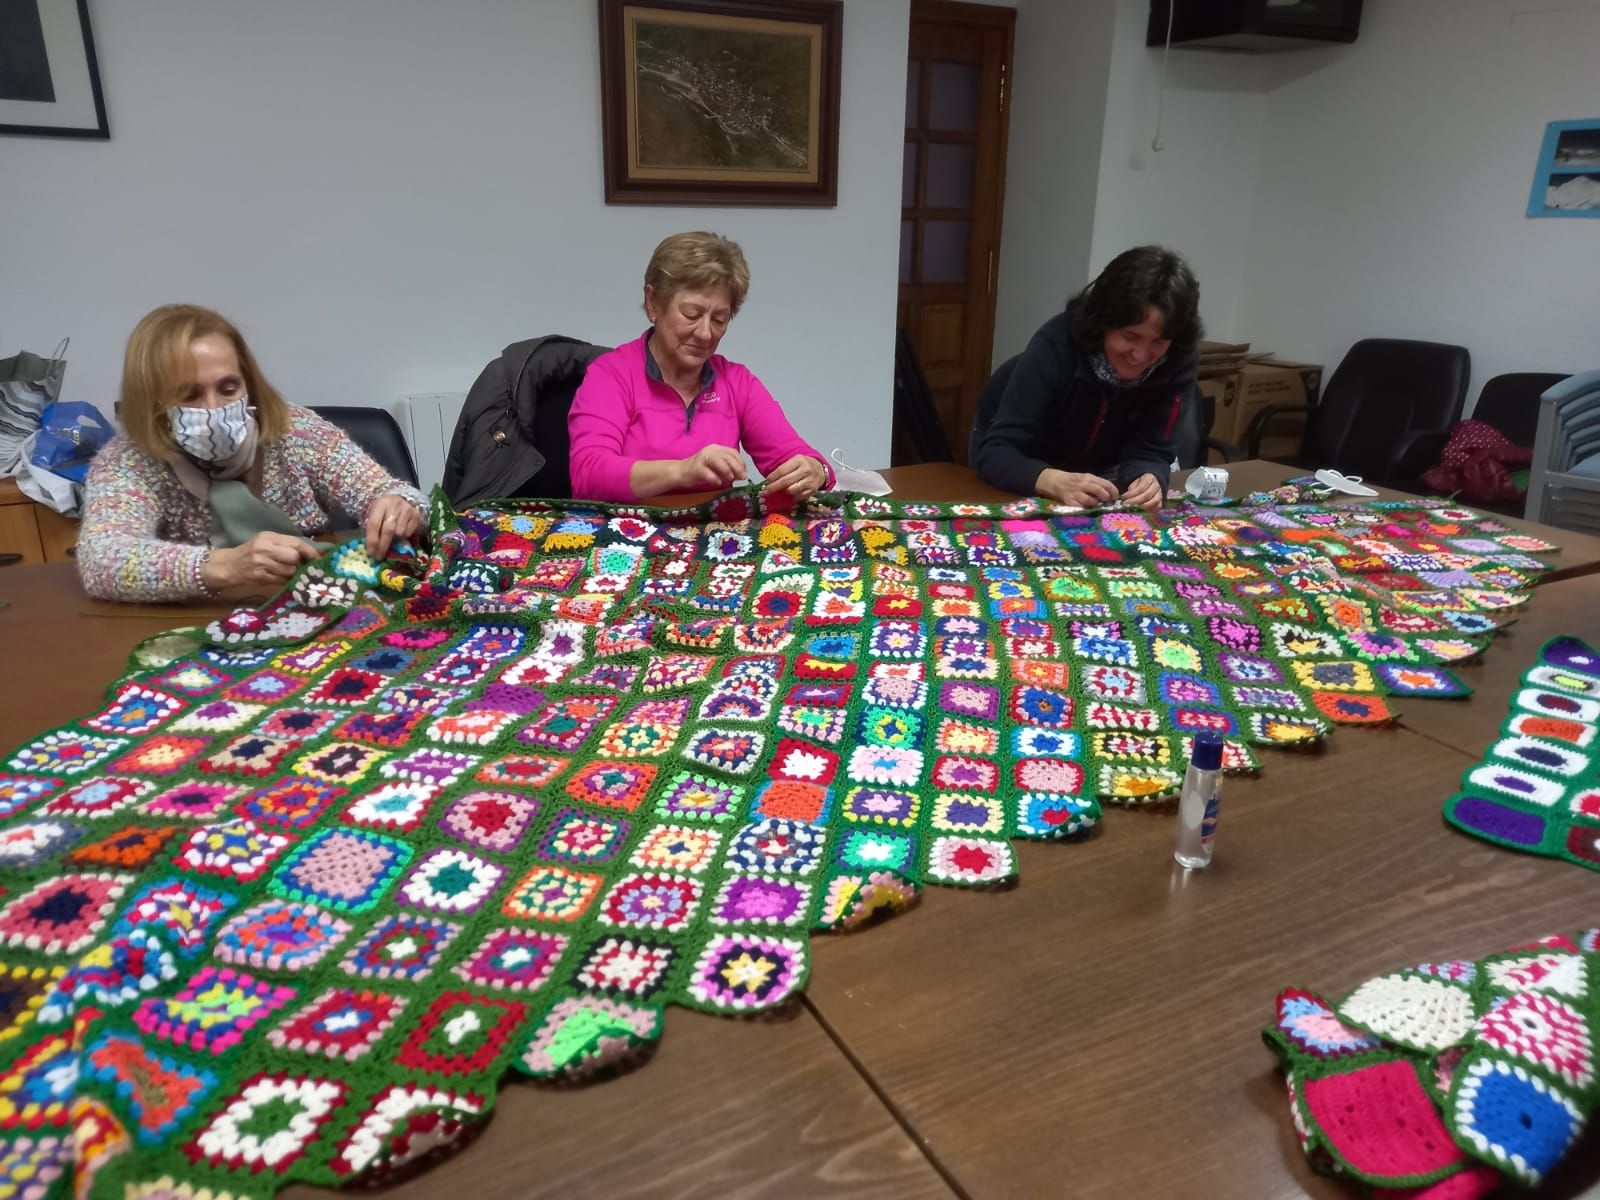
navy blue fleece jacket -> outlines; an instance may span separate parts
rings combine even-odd
[[[1096,378],[1086,353],[1071,339],[1065,312],[1046,321],[1015,361],[1004,390],[997,397],[991,388],[980,403],[972,445],[972,465],[985,481],[996,487],[1026,495],[1033,494],[1038,475],[1047,468],[1101,475],[1123,490],[1143,473],[1154,475],[1165,491],[1185,405],[1194,404],[1198,351],[1173,352],[1142,384],[1118,387]]]

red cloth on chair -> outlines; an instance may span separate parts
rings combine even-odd
[[[1484,503],[1517,500],[1525,494],[1512,477],[1513,470],[1529,466],[1532,461],[1532,451],[1514,444],[1492,425],[1478,420],[1465,420],[1455,425],[1441,454],[1439,464],[1424,473],[1422,480],[1433,491],[1458,495],[1463,501]]]

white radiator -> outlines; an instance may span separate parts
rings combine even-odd
[[[421,489],[426,494],[441,483],[449,446],[465,397],[463,392],[406,395],[374,405],[389,412],[399,425],[415,466]]]
[[[466,394],[461,392],[404,395],[388,405],[404,433],[413,457],[422,489],[427,492],[441,482],[448,449]]]
[[[401,430],[415,466],[421,488],[425,494],[441,483],[449,446],[459,414],[465,399],[465,392],[406,395],[375,405],[391,413]]]

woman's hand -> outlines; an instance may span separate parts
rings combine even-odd
[[[212,551],[202,570],[202,578],[207,587],[220,595],[253,594],[261,589],[275,590],[290,579],[301,563],[320,557],[317,549],[307,540],[264,530],[237,547]]]
[[[1105,478],[1091,474],[1067,472],[1047,467],[1038,476],[1034,489],[1037,494],[1058,503],[1088,508],[1115,503],[1118,498],[1117,488]]]
[[[381,495],[372,505],[365,520],[366,550],[369,559],[376,564],[386,557],[392,544],[398,540],[411,540],[422,526],[422,515],[416,507],[398,494]]]
[[[763,486],[763,492],[786,492],[797,501],[804,501],[827,485],[827,468],[817,459],[808,455],[797,454],[782,464],[767,477]]]
[[[679,460],[680,476],[678,490],[691,491],[723,488],[746,477],[744,462],[739,453],[730,447],[714,444],[705,447],[692,456]]]
[[[1138,506],[1153,514],[1161,508],[1163,500],[1162,486],[1157,478],[1152,474],[1146,473],[1134,480],[1123,493],[1122,498],[1125,502]]]

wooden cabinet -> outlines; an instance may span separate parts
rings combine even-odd
[[[0,556],[20,553],[22,562],[32,564],[67,560],[72,557],[78,534],[79,521],[64,517],[45,506],[37,503],[21,492],[14,479],[0,479]]]

